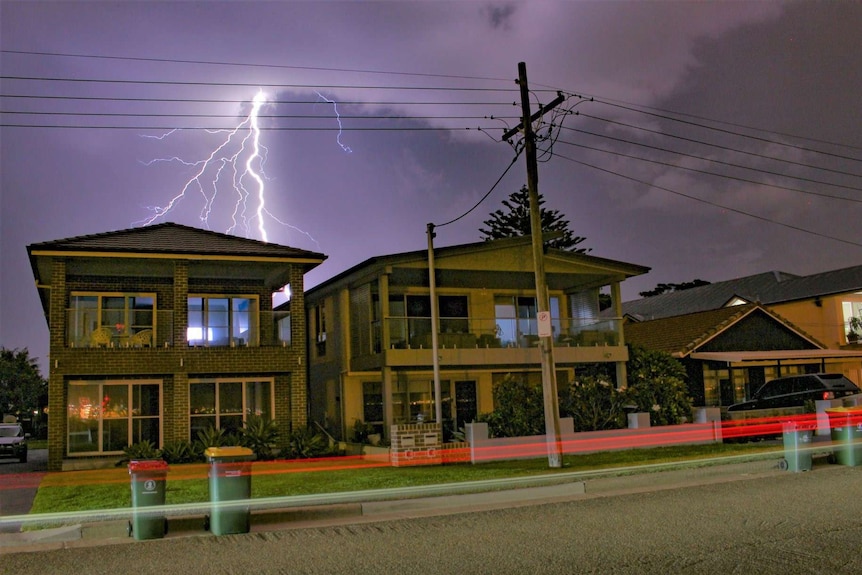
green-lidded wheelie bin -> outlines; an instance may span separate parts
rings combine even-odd
[[[163,508],[166,496],[166,481],[168,470],[168,465],[163,459],[148,459],[129,461],[128,470],[130,475],[132,507],[132,518],[128,524],[128,534],[139,540],[163,538],[167,531],[167,520]]]
[[[785,457],[779,464],[781,469],[795,472],[808,471],[812,469],[812,457],[810,447],[813,431],[810,425],[803,424],[793,421],[787,421],[782,424],[784,451]]]
[[[241,447],[210,447],[204,453],[210,465],[208,476],[211,507],[211,514],[207,517],[205,527],[216,535],[248,533],[250,529],[250,507],[248,502],[251,495],[251,463],[255,457],[251,449]]]
[[[853,407],[838,407],[825,410],[828,415],[833,445],[833,459],[840,464],[850,466],[862,466],[862,405]]]

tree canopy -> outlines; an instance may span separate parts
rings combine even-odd
[[[0,348],[0,417],[5,414],[16,415],[22,413],[30,413],[39,407],[40,398],[47,392],[47,382],[40,374],[35,358],[30,358],[28,350],[19,351]]]
[[[505,209],[499,209],[491,213],[489,219],[482,223],[486,226],[479,229],[483,240],[487,241],[496,239],[526,236],[531,234],[529,191],[526,186],[511,194],[508,199],[502,202]],[[569,228],[570,222],[557,210],[551,210],[543,208],[544,200],[541,194],[538,195],[541,225],[543,232],[554,231],[563,233],[560,237],[545,242],[546,247],[579,253],[588,253],[589,249],[576,247],[587,238],[574,235]]]
[[[660,283],[652,290],[641,292],[638,294],[643,297],[649,297],[677,291],[681,291],[710,284],[711,282],[699,279],[696,279],[688,282],[678,283]]]

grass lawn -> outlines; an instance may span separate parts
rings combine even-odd
[[[562,469],[549,469],[547,458],[527,460],[491,462],[474,465],[468,463],[436,466],[393,467],[388,463],[377,463],[348,457],[323,460],[302,460],[253,463],[252,499],[345,492],[510,478],[695,460],[708,464],[712,458],[746,455],[754,456],[783,449],[773,444],[754,443],[750,444],[718,444],[675,446],[564,456]],[[125,508],[131,505],[130,474],[125,466],[114,469],[49,473],[43,477],[30,514],[67,512]],[[170,465],[166,486],[166,505],[208,502],[208,464]]]

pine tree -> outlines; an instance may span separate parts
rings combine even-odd
[[[531,234],[529,191],[526,186],[511,194],[508,199],[502,202],[507,211],[499,209],[491,213],[489,219],[483,222],[486,227],[479,229],[483,240],[487,241],[495,239],[526,236]],[[587,238],[574,235],[569,228],[569,221],[557,210],[550,210],[543,208],[544,198],[539,194],[538,199],[541,224],[543,232],[554,231],[562,232],[562,236],[545,242],[546,247],[579,253],[588,253],[590,249],[575,247]]]

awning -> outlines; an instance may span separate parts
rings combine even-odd
[[[819,360],[832,359],[862,359],[862,350],[814,349],[816,350],[792,350],[758,351],[710,352],[697,352],[690,355],[693,359],[734,363],[750,361],[779,361],[815,359]]]

